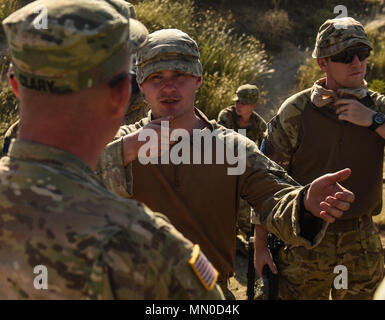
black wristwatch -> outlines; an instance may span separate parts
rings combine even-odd
[[[373,131],[374,131],[380,126],[385,123],[385,115],[383,113],[379,112],[378,112],[373,115],[373,121],[371,125],[367,128],[369,129]]]

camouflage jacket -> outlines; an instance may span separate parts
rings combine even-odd
[[[224,297],[217,285],[210,291],[206,290],[189,264],[193,251],[193,245],[165,220],[138,202],[120,198],[104,188],[92,170],[76,157],[63,151],[39,144],[17,140],[11,145],[9,155],[0,159],[0,208],[0,299],[216,299]],[[46,278],[41,277],[43,273],[36,272],[35,266],[45,266]],[[195,250],[195,258],[203,255]],[[46,287],[41,287],[46,279]]]
[[[290,167],[292,164],[292,158],[300,146],[303,138],[302,118],[304,113],[305,108],[310,107],[312,104],[310,100],[311,89],[307,89],[300,92],[287,99],[280,108],[277,114],[268,124],[265,142],[265,154],[270,158],[279,164],[290,173]],[[379,94],[368,89],[368,93],[374,103],[373,108],[379,111],[385,112],[385,96]],[[332,114],[335,111],[326,106]]]
[[[235,109],[234,105],[224,109],[219,113],[217,123],[224,126],[227,128],[232,129],[236,131],[240,129],[246,129],[246,135],[249,139],[253,141],[259,146],[260,146],[264,137],[264,134],[267,128],[266,123],[263,118],[253,111],[251,118],[251,123],[248,127],[244,128],[240,127],[237,121],[238,120],[238,116]]]
[[[300,236],[300,224],[299,217],[301,201],[301,194],[304,189],[291,179],[282,168],[260,153],[255,143],[232,130],[219,125],[214,121],[208,121],[204,114],[197,109],[195,113],[205,121],[206,127],[200,131],[203,136],[205,132],[218,132],[218,138],[223,140],[226,148],[237,148],[238,143],[245,144],[245,171],[238,175],[227,175],[226,170],[230,164],[183,164],[153,164],[141,165],[137,159],[127,166],[123,165],[122,136],[145,126],[151,119],[151,114],[134,125],[121,127],[116,140],[110,144],[100,158],[99,173],[107,187],[119,195],[139,199],[153,210],[163,212],[178,229],[187,237],[200,245],[214,265],[225,278],[232,272],[234,263],[235,227],[240,197],[250,203],[258,213],[259,222],[289,243],[311,247],[321,242],[327,224],[323,224],[318,232],[311,241]],[[212,159],[215,159],[215,149],[202,150],[212,154]],[[175,144],[170,150],[174,148],[179,144]],[[234,145],[229,145],[232,140]]]
[[[329,102],[322,106],[313,98],[316,93],[313,88],[301,92],[291,97],[284,102],[277,114],[269,123],[264,148],[265,154],[270,158],[283,166],[292,177],[300,183],[305,184],[326,173],[348,168],[352,170],[351,176],[341,184],[356,195],[356,200],[337,222],[343,224],[343,220],[355,219],[362,216],[375,215],[381,213],[383,183],[382,179],[384,148],[385,141],[381,136],[365,127],[356,125],[350,122],[339,120],[332,101],[340,97],[331,97]],[[359,97],[355,96],[351,89],[350,99],[357,99],[369,109],[385,112],[385,97],[370,90],[361,92]],[[329,96],[323,94],[324,100]],[[346,89],[339,89],[339,93]]]

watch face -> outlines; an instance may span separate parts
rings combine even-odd
[[[385,116],[384,114],[379,112],[379,113],[376,114],[374,118],[374,122],[380,125],[382,125],[385,121]]]

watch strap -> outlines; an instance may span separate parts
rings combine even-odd
[[[376,116],[381,112],[378,112],[374,114],[372,120],[373,118],[372,124],[367,128],[370,130],[374,131],[380,126],[385,123],[385,116],[382,117],[383,121],[381,123],[377,122],[375,118],[376,118]]]

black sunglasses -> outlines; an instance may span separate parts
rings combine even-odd
[[[356,47],[352,47],[345,50],[337,54],[330,57],[333,62],[335,62],[347,64],[351,63],[356,55],[359,58],[360,62],[369,57],[371,49],[370,47],[366,46],[360,46]]]
[[[121,73],[120,73],[115,76],[110,80],[108,84],[109,84],[110,88],[114,88],[120,81],[124,79],[129,75],[131,74],[128,72],[123,72]]]

